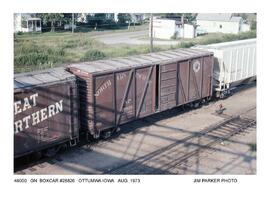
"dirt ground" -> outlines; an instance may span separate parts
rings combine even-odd
[[[216,144],[212,148],[206,149],[178,163],[174,166],[169,166],[177,159],[190,153],[196,148],[205,144],[206,139],[202,138],[192,138],[198,133],[204,129],[212,125],[220,122],[233,115],[244,113],[244,117],[256,119],[256,86],[254,85],[236,92],[231,96],[222,100],[213,101],[199,108],[187,111],[177,108],[149,117],[122,126],[120,134],[110,139],[72,149],[60,154],[54,158],[36,164],[17,172],[17,174],[100,174],[109,173],[120,166],[127,165],[131,162],[136,169],[123,170],[123,174],[144,174],[147,169],[149,174],[252,174],[256,174],[256,126],[250,127],[226,140]],[[225,109],[222,115],[215,114],[215,112],[221,103]],[[165,147],[170,147],[169,149],[163,150]]]

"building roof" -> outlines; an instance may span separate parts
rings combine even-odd
[[[232,16],[232,13],[198,13],[197,17],[195,18],[198,20],[215,21],[219,21],[234,22],[238,22],[243,18],[239,17]]]

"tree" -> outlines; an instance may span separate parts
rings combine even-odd
[[[194,21],[196,18],[196,13],[157,13],[159,14],[155,14],[164,18],[179,19],[183,18],[181,17],[184,16],[184,20],[187,20],[189,22]]]
[[[234,13],[233,16],[241,17],[244,19],[242,20],[247,20],[248,18],[248,17],[247,13]]]
[[[256,30],[257,28],[257,24],[256,20],[252,20],[251,23],[251,30]]]
[[[43,23],[47,25],[49,22],[51,25],[51,32],[54,32],[55,30],[55,26],[56,22],[62,21],[64,17],[64,14],[62,13],[43,13],[36,15],[41,18]]]
[[[95,14],[91,14],[87,15],[87,22],[91,27],[100,28],[114,28],[116,26],[116,22],[115,24],[113,13],[93,13]]]
[[[123,23],[131,22],[132,19],[130,14],[126,13],[119,13],[118,16],[118,21],[120,24]]]

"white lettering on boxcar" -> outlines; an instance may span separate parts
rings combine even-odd
[[[47,119],[47,108],[44,108],[40,110],[41,116],[41,121],[43,121]]]
[[[36,98],[38,97],[38,93],[31,95],[30,98],[33,102],[33,106],[36,106]]]
[[[20,109],[21,101],[17,101],[14,103],[14,107],[15,115],[22,112],[22,111],[21,107]]]
[[[27,110],[28,109],[29,109],[33,106],[36,106],[36,98],[38,97],[38,93],[32,95],[28,98],[29,97],[26,97],[21,100],[14,102],[14,114],[17,115],[17,114]],[[23,105],[22,103],[23,100]],[[31,104],[32,102],[32,105]]]
[[[24,117],[22,121],[25,123],[25,129],[29,128],[29,121],[31,118],[31,116],[27,116],[25,117]]]
[[[34,126],[47,119],[63,111],[63,100],[59,100],[61,101],[56,102],[53,104],[49,105],[49,106],[32,113],[14,122],[14,130],[15,134],[27,129],[31,126]],[[14,102],[14,115],[16,115],[25,111],[29,109],[34,106],[37,106],[37,102],[38,94],[34,94],[29,97],[30,98],[26,97],[21,100]],[[23,100],[23,105],[22,103]]]
[[[39,123],[40,122],[39,115],[39,111],[38,111],[32,114],[32,122],[33,120],[32,124],[35,125]]]
[[[23,111],[24,111],[31,108],[31,106],[27,97],[25,98],[24,99]]]
[[[97,97],[101,94],[109,87],[112,85],[111,80],[108,80],[102,85],[101,86],[96,92],[95,96],[97,96]]]
[[[61,100],[55,104],[56,108],[56,114],[63,111],[63,105],[62,104],[63,100]]]
[[[19,120],[14,123],[15,127],[15,133],[17,133],[23,130],[22,125],[22,120]]]
[[[119,81],[127,77],[126,73],[121,73],[117,74],[117,81]]]
[[[51,116],[55,115],[55,106],[53,105],[49,105],[48,107],[49,117],[53,117]]]
[[[145,75],[141,73],[138,73],[137,71],[136,76],[137,79],[145,81],[146,79],[146,75]]]

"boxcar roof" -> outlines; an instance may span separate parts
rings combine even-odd
[[[247,45],[247,46],[251,44],[256,44],[256,38],[252,39],[238,40],[237,41],[225,42],[213,44],[205,45],[198,45],[192,48],[210,49],[223,49],[236,47],[240,46],[244,46]]]
[[[118,70],[122,70],[132,68],[137,68],[151,65],[156,64],[160,64],[171,63],[177,61],[185,60],[197,57],[208,56],[212,54],[212,53],[205,50],[193,49],[176,49],[178,50],[165,51],[161,52],[138,55],[128,57],[116,58],[105,60],[101,60],[89,62],[77,63],[69,65],[70,68],[74,68],[90,73],[97,73],[107,71]]]
[[[71,78],[75,78],[75,76],[70,73],[66,71],[64,67],[58,67],[60,68],[55,68],[39,71],[25,73],[17,74],[14,75],[14,89],[27,88],[25,87],[37,86],[46,84],[51,83],[55,83],[70,79]]]

